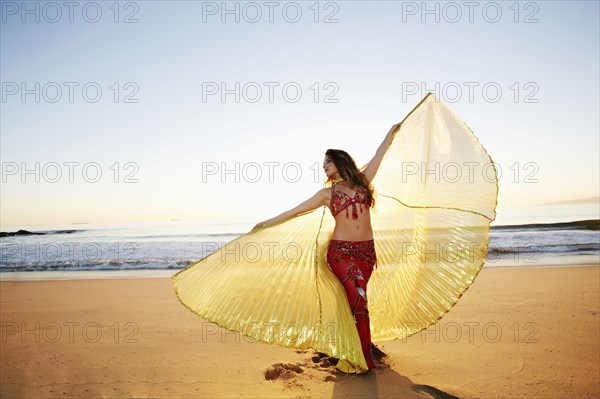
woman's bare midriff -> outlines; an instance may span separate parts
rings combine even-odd
[[[347,218],[345,210],[335,216],[336,224],[331,239],[351,241],[364,241],[373,239],[373,234],[370,221],[370,208],[363,204],[359,204],[362,206],[362,213],[358,209],[358,219],[352,219],[351,216]],[[357,207],[360,205],[356,203]]]

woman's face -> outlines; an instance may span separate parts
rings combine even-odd
[[[327,156],[325,156],[323,164],[324,171],[326,175],[329,179],[334,179],[340,176],[339,175],[337,168],[334,163],[332,159]]]

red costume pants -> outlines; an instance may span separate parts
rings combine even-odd
[[[377,262],[374,241],[374,239],[364,241],[330,240],[327,252],[327,261],[333,272],[340,280],[344,286],[361,342],[362,350],[369,368],[374,368],[375,366],[372,356],[372,352],[370,328],[370,320],[368,311],[367,292],[367,285],[374,268]]]

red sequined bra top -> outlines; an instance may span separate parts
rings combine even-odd
[[[348,207],[352,204],[352,219],[358,219],[358,213],[356,207],[356,203],[364,204],[368,206],[369,204],[366,190],[362,186],[358,186],[354,195],[354,197],[350,197],[349,195],[342,191],[335,191],[335,185],[333,185],[332,189],[330,207],[331,212],[334,217],[340,212],[346,208],[346,217],[348,217]],[[362,212],[362,206],[360,206],[361,214]]]

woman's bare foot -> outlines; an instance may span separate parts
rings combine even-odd
[[[379,361],[380,361],[384,358],[387,357],[387,354],[380,350],[376,345],[372,343],[371,345],[372,349],[373,358]]]

